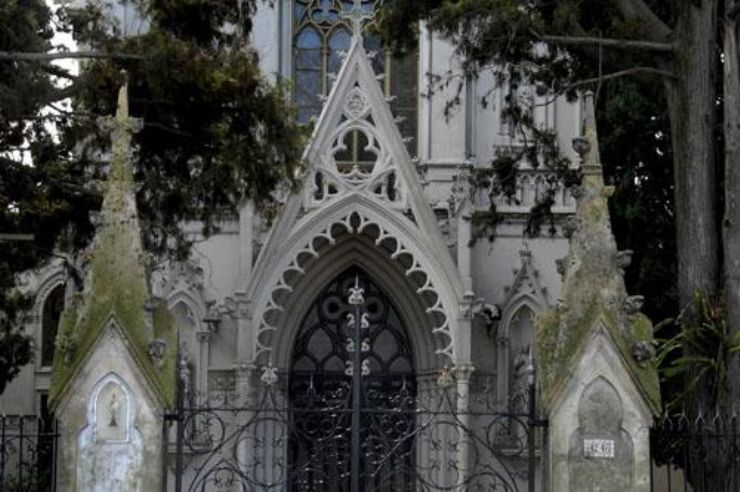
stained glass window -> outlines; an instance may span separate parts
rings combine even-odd
[[[350,22],[341,15],[354,9],[354,0],[294,0],[294,20],[293,57],[294,90],[293,98],[298,110],[298,119],[303,124],[320,113],[322,106],[321,96],[328,95],[333,81],[329,74],[337,74],[341,66],[340,52],[349,50],[351,39]],[[371,21],[364,26],[364,44],[366,49],[377,53],[373,60],[374,71],[385,76],[380,82],[385,95],[395,97],[390,103],[394,116],[403,118],[399,126],[402,135],[413,139],[409,145],[410,154],[416,155],[417,118],[418,53],[414,52],[399,58],[394,56],[382,45],[380,37],[375,31],[375,24]],[[368,12],[381,8],[384,0],[360,0],[361,8]]]

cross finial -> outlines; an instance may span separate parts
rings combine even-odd
[[[116,113],[114,119],[113,128],[114,130],[119,129],[132,133],[138,132],[141,128],[142,123],[140,119],[129,117],[128,84],[129,77],[126,71],[122,70],[120,73],[120,79],[121,83],[118,94]]]
[[[362,35],[363,25],[366,20],[370,20],[374,18],[374,12],[365,12],[363,9],[361,0],[354,0],[353,5],[351,10],[342,13],[342,18],[346,19],[350,22],[352,29],[352,33],[353,39],[361,39]]]

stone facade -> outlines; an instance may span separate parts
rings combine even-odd
[[[206,239],[199,238],[199,224],[182,225],[197,241],[190,261],[164,265],[145,280],[139,243],[131,246],[135,288],[117,297],[109,265],[96,275],[94,260],[89,275],[107,279],[96,287],[106,309],[90,309],[90,294],[75,295],[64,265],[56,261],[24,277],[24,288],[38,297],[26,329],[41,341],[45,300],[54,286],[67,284],[67,310],[56,338],[57,354],[53,369],[39,364],[27,368],[0,399],[0,407],[6,413],[35,413],[45,404],[50,387],[52,406],[66,424],[61,460],[69,469],[64,484],[76,483],[79,490],[103,490],[82,485],[91,474],[105,474],[104,490],[115,490],[119,474],[140,469],[142,462],[159,463],[161,451],[149,442],[161,437],[162,412],[172,403],[174,383],[162,374],[175,374],[173,353],[181,351],[180,373],[186,375],[185,400],[203,403],[226,383],[235,392],[248,396],[262,383],[256,375],[268,373],[280,378],[290,373],[294,342],[303,319],[318,295],[347,268],[360,267],[391,300],[407,330],[419,386],[446,373],[461,394],[493,395],[500,410],[522,411],[528,403],[525,389],[532,357],[542,361],[543,397],[552,420],[550,465],[553,490],[590,489],[568,482],[568,476],[597,476],[604,470],[603,461],[585,459],[585,441],[590,453],[605,454],[623,470],[621,488],[644,490],[647,422],[657,403],[652,373],[632,359],[633,342],[650,340],[646,335],[623,337],[618,330],[644,333],[650,325],[639,313],[593,316],[579,311],[565,323],[576,328],[578,316],[588,325],[572,342],[560,327],[555,301],[577,294],[562,294],[563,280],[555,263],[567,255],[577,201],[562,189],[556,194],[554,231],[535,238],[523,237],[525,215],[549,183],[547,170],[522,168],[516,200],[496,199],[503,218],[493,241],[473,239],[470,216],[488,206],[487,192],[471,189],[468,179],[472,168],[485,166],[499,149],[521,145],[498,115],[507,88],[486,75],[464,84],[459,108],[447,115],[444,108],[452,89],[425,94],[426,73],[460,72],[450,44],[422,28],[418,60],[418,134],[404,136],[377,79],[371,58],[359,41],[351,44],[304,153],[308,167],[302,189],[285,198],[283,209],[271,225],[247,202],[235,217],[225,217],[218,233]],[[272,6],[259,4],[253,36],[264,72],[291,77],[292,2],[279,0]],[[537,124],[557,130],[560,146],[578,163],[569,143],[582,132],[581,104],[560,99],[541,107],[541,96],[531,94]],[[374,158],[350,170],[335,158],[347,133],[363,133]],[[544,323],[555,322],[557,341],[535,342],[535,317],[546,311]],[[571,254],[564,284],[581,282],[574,274],[579,257]],[[114,449],[126,457],[115,470],[102,456]],[[132,490],[157,490],[153,473]],[[484,109],[477,101],[493,87],[493,104]],[[610,425],[608,430],[592,429],[595,414]],[[170,320],[177,325],[180,347],[166,327]],[[88,459],[89,446],[99,445],[100,460]],[[147,311],[142,307],[162,299],[162,307]],[[74,339],[68,339],[70,327],[84,327]],[[612,249],[598,262],[614,262]],[[562,368],[569,378],[553,380]],[[414,138],[411,155],[405,137]],[[626,294],[611,301],[627,302]]]
[[[207,394],[209,380],[242,365],[263,364],[263,344],[280,345],[283,355],[274,354],[274,362],[287,358],[292,346],[288,331],[264,329],[270,324],[294,325],[304,315],[302,310],[339,269],[339,264],[359,264],[384,281],[384,286],[404,311],[406,324],[420,330],[412,335],[420,363],[419,372],[454,364],[472,364],[476,369],[472,378],[483,386],[495,386],[504,405],[514,380],[514,352],[532,344],[532,317],[559,297],[561,281],[554,261],[566,255],[568,244],[558,221],[555,234],[532,238],[522,238],[524,218],[543,186],[547,186],[545,170],[527,170],[522,174],[518,201],[499,200],[498,208],[505,218],[492,242],[484,238],[471,245],[470,214],[489,205],[485,193],[470,192],[465,179],[472,167],[485,166],[499,148],[522,144],[509,134],[498,112],[506,87],[494,88],[495,103],[484,109],[477,102],[494,82],[485,75],[466,85],[460,107],[445,117],[444,106],[451,93],[439,91],[428,97],[424,89],[427,72],[440,73],[458,69],[450,44],[423,31],[418,52],[418,134],[401,136],[382,96],[368,93],[375,112],[386,115],[375,122],[378,149],[393,159],[405,188],[393,205],[367,192],[344,193],[339,199],[290,199],[273,228],[247,203],[236,217],[225,217],[218,234],[196,244],[191,260],[183,264],[167,265],[152,274],[153,295],[162,299],[175,315],[197,394]],[[291,2],[282,0],[273,7],[261,4],[255,19],[254,41],[264,71],[291,77]],[[13,383],[0,403],[7,413],[33,413],[39,410],[48,393],[51,369],[36,362]],[[26,276],[25,290],[37,294],[37,303],[27,327],[41,341],[42,311],[50,287],[69,281],[69,267],[58,261]],[[559,99],[551,106],[536,109],[536,119],[541,125],[558,129],[561,147],[570,154],[570,140],[580,133],[580,107]],[[427,276],[440,297],[439,320],[429,320],[429,300],[415,293],[426,282],[417,275]],[[363,233],[328,239],[349,215],[352,208],[367,227]],[[332,125],[325,125],[327,134],[315,133],[306,156],[320,168]],[[291,300],[279,303],[283,311],[270,311],[272,290],[282,281],[291,282]],[[341,117],[350,95],[336,91],[321,120]],[[311,248],[318,248],[319,259],[302,272],[284,270],[296,256],[312,255]],[[576,202],[564,193],[553,209],[560,218],[572,213]],[[298,236],[288,236],[288,229],[299,218],[305,226]],[[406,136],[415,140],[412,156],[401,147]],[[195,240],[199,237],[199,224],[185,224]],[[375,245],[381,231],[391,241]],[[68,305],[75,287],[69,284]],[[263,320],[266,314],[281,320]],[[287,297],[287,290],[276,297]]]

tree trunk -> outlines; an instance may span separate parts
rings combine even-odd
[[[719,0],[682,1],[676,4],[679,10],[674,31],[674,41],[676,48],[674,66],[675,80],[666,82],[668,105],[672,131],[678,261],[678,291],[682,307],[691,305],[696,290],[707,296],[716,296],[719,287],[720,251],[718,220],[715,140],[717,88],[717,17]],[[723,454],[711,447],[716,443],[699,442],[689,451],[687,472],[697,490],[721,491],[726,489]],[[717,403],[712,398],[712,389],[706,380],[696,385],[696,394],[690,395],[687,404],[689,413],[695,415],[710,415]],[[690,307],[685,314],[687,323],[697,323],[698,313]],[[687,384],[699,377],[696,369],[688,372]]]
[[[731,334],[736,335],[740,330],[740,203],[740,128],[740,54],[738,48],[740,25],[737,11],[733,15],[732,10],[736,2],[726,0],[723,22],[723,47],[724,59],[723,70],[725,170],[725,210],[723,222],[724,272],[724,292],[727,325]],[[736,409],[740,409],[740,356],[735,353],[730,362],[729,375],[731,403]]]
[[[699,2],[683,2],[674,33],[676,48],[674,66],[675,79],[666,81],[667,94],[672,134],[678,255],[678,287],[681,305],[690,304],[696,289],[711,296],[717,293],[719,266],[719,248],[716,199],[715,141],[713,133],[716,122],[716,28],[718,0],[703,0]]]

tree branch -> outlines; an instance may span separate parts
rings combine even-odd
[[[652,67],[645,67],[639,66],[623,70],[588,79],[586,79],[576,82],[571,86],[575,87],[591,83],[618,78],[624,76],[640,73],[647,73],[657,75],[675,80],[676,76],[674,73],[664,70]]]
[[[533,33],[541,40],[555,44],[562,45],[585,46],[593,46],[608,47],[629,50],[639,50],[654,51],[666,53],[673,53],[674,49],[673,45],[666,43],[648,41],[626,40],[606,38],[561,36],[543,35]]]
[[[568,91],[582,86],[631,75],[642,73],[652,74],[657,75],[671,79],[675,79],[676,77],[674,73],[664,70],[651,67],[645,67],[639,66],[594,77],[577,81],[560,90],[551,98],[542,103],[536,104],[536,106],[545,106],[552,103],[561,95]]]
[[[655,41],[663,41],[668,40],[672,33],[672,29],[660,19],[648,5],[642,0],[613,0],[615,5],[625,19],[634,19],[639,21],[641,25],[640,34],[646,38]]]
[[[78,81],[70,86],[53,91],[40,97],[39,100],[42,106],[71,97],[75,95],[81,90],[82,82]]]
[[[119,59],[142,60],[147,58],[140,55],[122,53],[107,53],[95,51],[59,52],[51,53],[10,52],[7,51],[0,51],[0,61],[19,61],[46,62],[63,59]]]
[[[55,65],[49,64],[44,66],[40,69],[51,75],[69,80],[76,80],[78,76],[71,75],[67,70]]]

